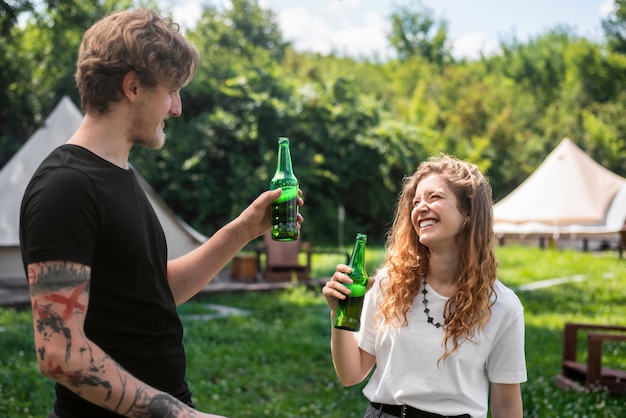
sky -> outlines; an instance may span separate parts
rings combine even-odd
[[[453,55],[457,58],[478,58],[481,52],[488,54],[496,52],[499,41],[515,39],[524,42],[559,26],[566,26],[579,35],[598,41],[602,39],[601,20],[609,16],[613,9],[614,0],[421,0],[421,5],[431,10],[437,22],[446,20]],[[259,0],[259,4],[274,11],[285,39],[291,41],[297,50],[347,55],[357,58],[384,59],[394,56],[386,37],[390,29],[390,15],[398,6],[418,4],[412,0]],[[185,28],[190,28],[200,14],[201,2],[194,0],[162,0],[172,5],[174,18]],[[211,4],[228,7],[229,0],[212,0]]]

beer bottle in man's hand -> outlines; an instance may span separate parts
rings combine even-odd
[[[338,307],[334,323],[335,328],[353,331],[358,331],[360,328],[360,318],[367,286],[368,277],[365,271],[364,257],[367,238],[367,234],[357,233],[356,240],[349,262],[352,271],[348,276],[353,280],[353,284],[344,284],[351,292],[346,298],[338,301]]]
[[[270,183],[270,190],[282,188],[282,192],[279,198],[272,203],[272,207],[271,214],[272,220],[271,239],[278,241],[288,241],[297,240],[299,236],[299,231],[297,225],[297,220],[298,208],[297,204],[298,190],[298,181],[293,172],[289,146],[289,139],[285,137],[281,137],[278,141],[278,159],[276,171]]]

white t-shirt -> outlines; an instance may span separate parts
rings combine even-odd
[[[359,346],[376,357],[376,368],[362,393],[372,402],[398,405],[405,404],[427,411],[447,415],[469,414],[473,418],[487,417],[489,386],[490,382],[511,384],[525,382],[527,378],[524,349],[524,328],[523,307],[517,296],[499,281],[495,282],[496,302],[492,307],[492,315],[483,333],[477,333],[474,341],[465,341],[451,356],[437,363],[443,352],[444,328],[438,328],[427,322],[421,290],[415,298],[412,309],[408,313],[408,325],[404,327],[381,326],[375,316],[381,297],[379,285],[383,278],[379,273],[375,285],[366,295],[361,321],[361,328],[357,335]],[[447,298],[439,295],[427,284],[428,309],[435,322],[443,323],[443,311]]]

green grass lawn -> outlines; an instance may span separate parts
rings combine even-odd
[[[368,403],[361,393],[362,385],[349,388],[342,387],[335,376],[328,347],[330,330],[329,312],[319,290],[297,287],[287,291],[255,294],[221,294],[190,302],[179,308],[185,328],[185,340],[188,357],[188,378],[198,408],[232,417],[327,417],[338,418],[361,417]],[[525,307],[526,331],[526,350],[529,381],[522,386],[526,417],[607,417],[626,418],[626,397],[611,396],[602,392],[585,394],[565,392],[554,385],[553,379],[560,369],[563,324],[568,321],[577,321],[626,325],[626,260],[618,260],[615,253],[598,254],[516,247],[499,247],[497,251],[500,280],[516,290]],[[53,385],[38,373],[34,355],[30,313],[0,309],[0,397],[0,417],[44,417],[53,401]],[[626,344],[606,344],[603,362],[612,366],[626,369]],[[531,291],[521,291],[518,286],[543,280],[584,274],[584,280]],[[214,315],[216,311],[211,303],[244,309],[243,314],[198,321],[193,315]],[[339,258],[326,260],[313,258],[316,277],[331,275]],[[373,274],[383,255],[383,250],[367,248],[368,273]],[[584,359],[584,348],[581,344],[578,354]]]

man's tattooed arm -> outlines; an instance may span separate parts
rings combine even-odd
[[[172,418],[203,417],[213,416],[196,411],[168,394],[159,391],[140,381],[126,371],[100,348],[86,337],[83,327],[89,299],[90,267],[77,263],[59,261],[35,263],[28,265],[28,276],[34,325],[34,337],[39,367],[43,374],[68,388],[81,397],[97,405],[127,417],[149,418],[164,417]]]

